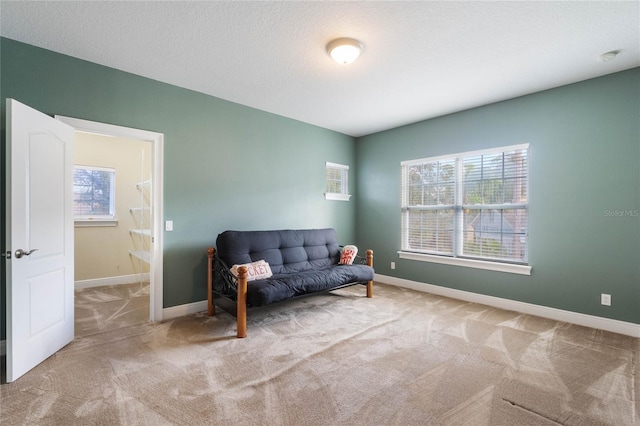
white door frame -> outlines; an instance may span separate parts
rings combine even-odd
[[[148,141],[152,143],[153,160],[152,169],[152,209],[153,213],[151,255],[150,276],[151,280],[150,297],[150,321],[163,321],[163,188],[163,174],[164,134],[160,133],[91,121],[56,115],[55,118],[73,127],[77,131]]]

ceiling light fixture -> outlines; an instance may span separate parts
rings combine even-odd
[[[357,40],[350,38],[341,38],[331,41],[326,48],[330,56],[337,62],[344,65],[350,64],[359,57],[363,49],[363,45]]]
[[[598,61],[601,62],[607,62],[612,60],[621,52],[618,50],[614,50],[602,54],[598,57]]]

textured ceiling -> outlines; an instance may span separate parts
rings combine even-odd
[[[398,2],[251,2],[173,1],[155,2],[127,1],[37,2],[0,2],[0,32],[2,36],[217,97],[354,136],[358,136],[635,67],[640,65],[640,1],[464,2],[450,1]],[[337,37],[357,37],[365,46],[364,54],[354,63],[346,67],[333,62],[325,50],[326,43]],[[598,62],[599,55],[610,50],[621,50],[615,61]]]

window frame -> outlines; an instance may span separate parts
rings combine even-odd
[[[349,201],[351,197],[349,193],[349,186],[348,182],[349,166],[347,165],[329,162],[325,162],[325,191],[324,195],[326,200]],[[330,184],[338,181],[340,188],[340,192],[330,192]],[[340,171],[340,179],[330,179],[330,172]]]
[[[74,175],[76,170],[101,171],[109,172],[112,176],[110,181],[109,208],[109,214],[99,214],[77,215],[75,212],[75,200],[73,209],[74,221],[74,225],[77,227],[113,226],[117,226],[116,207],[116,169],[107,167],[82,165],[78,164],[74,164]],[[74,178],[74,189],[73,193],[75,198],[75,188],[76,184]]]
[[[401,161],[401,198],[401,240],[398,254],[401,259],[405,259],[476,268],[527,275],[531,274],[532,268],[529,264],[528,251],[529,222],[528,215],[530,201],[529,186],[531,169],[530,164],[530,148],[528,143],[516,145],[486,149],[405,161]],[[474,157],[511,152],[518,150],[526,151],[526,175],[524,179],[526,201],[518,203],[504,203],[464,204],[463,199],[465,180],[463,165],[465,160]],[[465,211],[469,209],[478,210],[526,210],[526,219],[524,250],[524,261],[465,254],[463,250],[464,244]],[[454,189],[453,202],[439,204],[440,197],[437,204],[431,205],[409,206],[410,184],[406,174],[410,166],[430,164],[435,164],[439,167],[443,163],[454,164],[453,183]],[[410,211],[453,211],[453,217],[451,224],[451,247],[449,252],[445,251],[412,249],[409,245],[409,236],[408,223]],[[438,167],[436,174],[438,179],[441,172]],[[505,235],[512,235],[500,232],[501,238]],[[439,227],[439,223],[435,228],[437,234]],[[520,234],[513,232],[513,238]],[[501,168],[504,174],[505,165]],[[450,201],[450,196],[444,201]],[[420,184],[425,188],[427,184]]]

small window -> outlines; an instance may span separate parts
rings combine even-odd
[[[325,188],[325,199],[330,200],[337,200],[348,201],[350,198],[348,187],[348,176],[349,166],[335,163],[326,162]]]
[[[102,222],[106,221],[115,223],[115,169],[89,166],[74,166],[73,185],[73,211],[76,224],[79,222]]]

